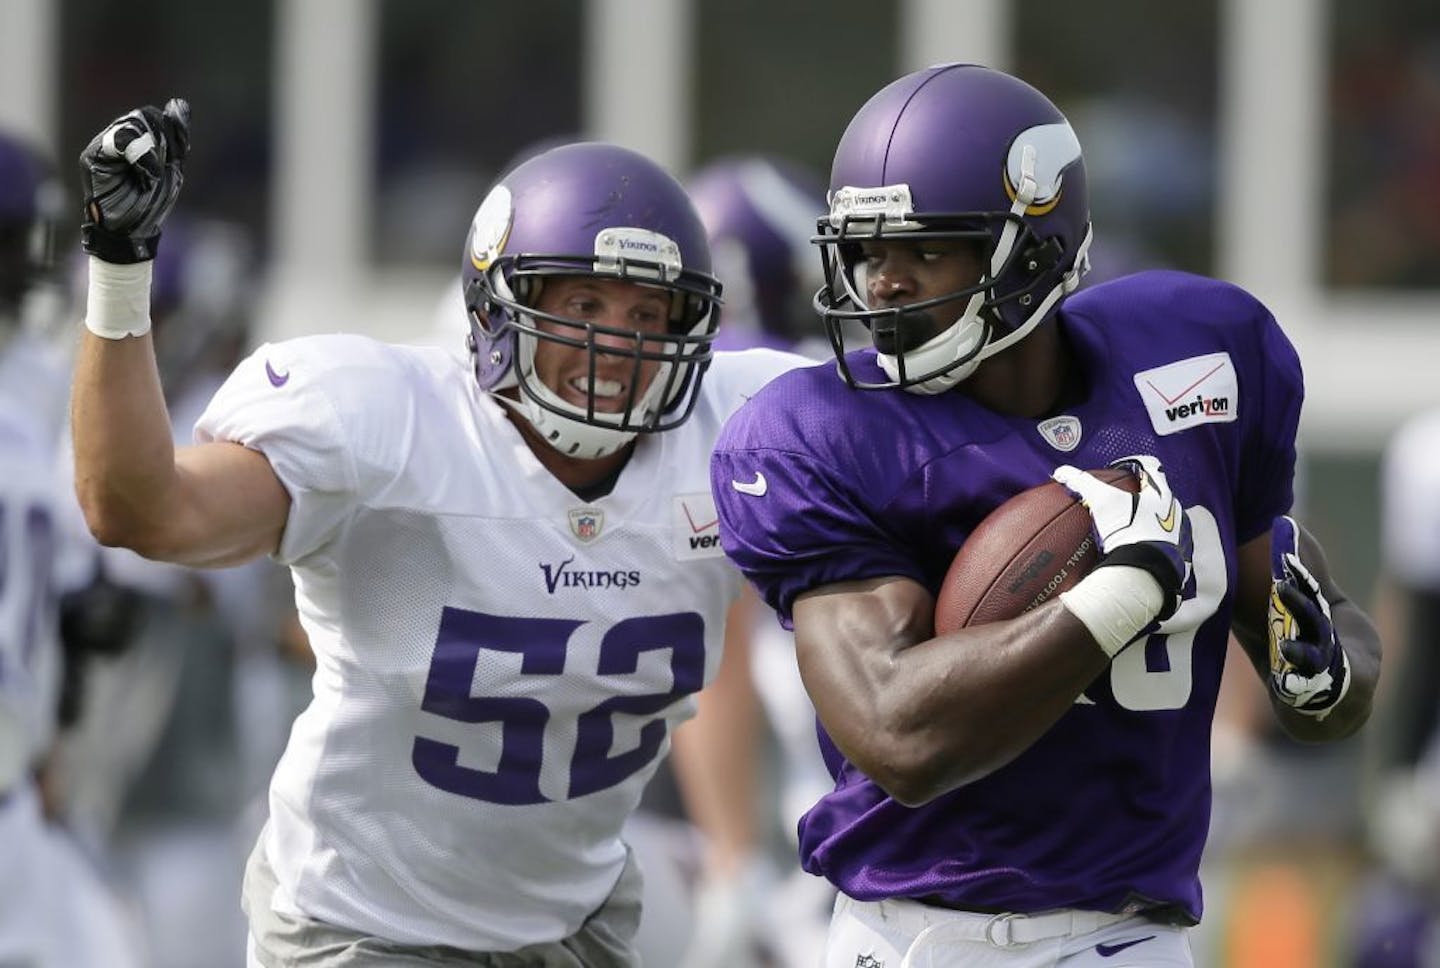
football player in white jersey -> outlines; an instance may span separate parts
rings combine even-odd
[[[551,149],[508,172],[483,200],[470,227],[462,267],[473,349],[467,362],[442,349],[388,346],[355,336],[319,336],[264,346],[236,369],[197,424],[197,447],[173,447],[153,358],[146,307],[151,258],[181,182],[189,108],[180,100],[131,112],[106,127],[81,154],[91,284],[72,393],[77,487],[90,527],[102,541],[187,565],[224,565],[268,553],[292,567],[299,613],[315,653],[314,701],[298,719],[270,789],[270,817],[245,874],[252,965],[632,965],[639,883],[619,830],[697,691],[717,668],[726,611],[741,583],[721,553],[708,481],[708,456],[722,422],[746,397],[799,359],[767,350],[711,358],[719,297],[702,226],[681,186],[652,162],[624,148],[590,142]]]

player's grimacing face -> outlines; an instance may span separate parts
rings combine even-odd
[[[872,309],[897,308],[933,299],[972,287],[980,280],[982,272],[981,253],[974,242],[953,240],[915,240],[867,241],[860,243],[860,258],[855,270],[856,282],[862,286],[867,306]],[[885,354],[896,354],[915,349],[948,328],[958,317],[968,296],[958,296],[955,300],[873,323],[872,338],[877,349]]]
[[[661,363],[657,360],[645,360],[637,370],[634,363],[635,335],[665,335],[668,327],[670,296],[663,290],[617,279],[562,276],[547,279],[534,308],[573,321],[578,325],[562,325],[540,317],[538,324],[542,330],[584,344],[587,324],[618,332],[594,332],[593,343],[603,351],[595,353],[594,394],[596,411],[621,412],[631,397],[632,387],[636,400],[646,391]],[[536,377],[565,400],[582,409],[588,406],[591,387],[590,354],[582,345],[566,345],[542,339],[537,344],[534,363]],[[643,348],[657,353],[662,345],[652,342]]]

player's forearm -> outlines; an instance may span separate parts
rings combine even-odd
[[[176,482],[173,441],[149,334],[117,340],[101,338],[85,330],[81,336],[72,389],[71,413],[77,495],[91,531],[102,544],[136,547],[165,522]]]
[[[801,669],[824,725],[846,757],[899,802],[915,806],[999,769],[1018,757],[1071,708],[1076,697],[1104,668],[1108,660],[1079,621],[1056,602],[1010,621],[978,626],[906,647],[903,634],[884,647],[874,641],[869,648],[846,649]]]
[[[1076,618],[1057,603],[1053,607],[1037,609],[1014,620],[968,629],[922,644],[929,665],[940,661],[946,668],[914,667],[910,702],[897,692],[893,719],[902,724],[917,750],[927,755],[913,777],[920,781],[918,791],[925,801],[999,770],[1024,752],[1072,708],[1076,698],[1109,662]]]

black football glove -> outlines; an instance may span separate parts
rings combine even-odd
[[[162,222],[175,202],[183,182],[183,163],[189,149],[189,104],[176,97],[168,101],[163,110],[147,105],[115,119],[90,141],[79,157],[85,218],[80,232],[83,251],[112,264],[131,264],[154,259]]]
[[[1322,719],[1339,703],[1348,689],[1350,674],[1348,659],[1337,638],[1331,619],[1330,605],[1313,575],[1301,562],[1299,548],[1299,528],[1291,517],[1277,517],[1272,526],[1272,586],[1269,604],[1268,635],[1271,691],[1280,701],[1302,713]]]

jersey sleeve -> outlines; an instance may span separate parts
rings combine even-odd
[[[1297,352],[1269,311],[1255,301],[1254,310],[1259,314],[1254,347],[1242,353],[1251,382],[1243,396],[1255,401],[1244,415],[1243,459],[1237,490],[1236,538],[1243,544],[1269,530],[1275,517],[1289,511],[1293,502],[1296,459],[1296,439],[1304,394],[1303,373]]]
[[[1385,569],[1397,579],[1414,588],[1440,591],[1440,418],[1440,409],[1415,418],[1403,426],[1386,448],[1382,465],[1382,553]]]
[[[760,449],[727,449],[723,437],[711,460],[711,485],[720,521],[720,538],[725,551],[789,628],[794,599],[805,591],[837,582],[892,575],[924,580],[911,556],[907,556],[860,495],[828,467],[809,454]]]
[[[317,551],[333,537],[356,508],[360,486],[353,451],[347,445],[345,427],[326,383],[334,371],[318,371],[295,341],[264,345],[239,365],[214,396],[194,427],[196,442],[229,441],[263,453],[292,500],[277,559],[286,565]]]

